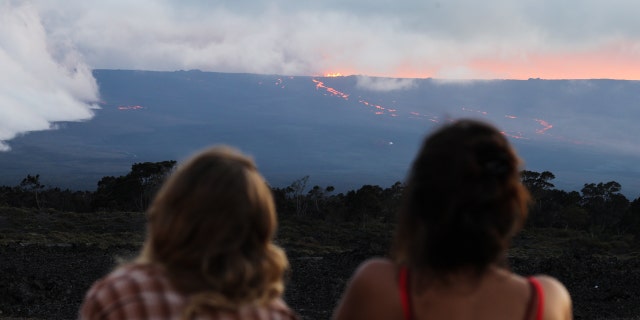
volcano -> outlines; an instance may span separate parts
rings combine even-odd
[[[194,71],[161,72],[118,70],[95,70],[94,75],[99,85],[102,104],[91,121],[75,123],[58,123],[55,130],[29,133],[10,141],[12,151],[0,153],[0,184],[16,185],[28,174],[39,174],[45,185],[81,190],[95,190],[97,181],[104,176],[126,174],[133,163],[149,161],[182,160],[201,149],[216,144],[231,145],[254,157],[261,171],[272,186],[284,187],[307,174],[311,185],[333,186],[340,192],[367,184],[386,186],[403,180],[424,136],[440,125],[455,118],[475,118],[495,124],[511,140],[524,161],[523,169],[554,172],[556,188],[567,190],[580,190],[584,183],[618,181],[623,187],[622,192],[632,199],[640,196],[640,147],[636,141],[640,134],[640,105],[640,82],[609,80],[493,80],[454,82],[434,79],[393,79],[358,76],[338,76],[326,77],[236,74]]]

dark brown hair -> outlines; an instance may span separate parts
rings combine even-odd
[[[148,235],[138,262],[158,264],[167,270],[171,281],[180,291],[190,297],[190,302],[185,314],[186,318],[205,309],[236,309],[245,304],[263,305],[281,296],[284,287],[282,278],[289,264],[284,252],[272,242],[277,224],[275,207],[271,191],[251,159],[234,149],[222,146],[204,150],[179,167],[163,186],[149,209]]]
[[[394,240],[393,257],[397,263],[443,275],[464,268],[471,268],[478,272],[485,270],[490,264],[498,262],[507,249],[511,237],[521,226],[526,216],[529,199],[528,191],[521,183],[519,172],[519,159],[503,134],[491,125],[473,120],[459,120],[445,125],[427,137],[413,164],[407,183],[404,205],[399,214],[399,221]]]

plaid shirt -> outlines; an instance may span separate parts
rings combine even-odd
[[[136,264],[130,264],[118,268],[104,278],[94,283],[86,295],[80,310],[80,319],[181,319],[182,313],[187,304],[187,297],[177,292],[170,283],[162,268],[156,266]],[[298,318],[282,300],[278,299],[266,307],[245,307],[235,312],[218,312],[214,314],[198,316],[198,319],[225,320],[294,320]]]

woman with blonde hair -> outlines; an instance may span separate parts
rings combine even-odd
[[[284,288],[283,279],[288,263],[285,253],[272,242],[277,224],[274,201],[270,190],[252,160],[232,148],[221,146],[211,148],[198,153],[173,173],[159,191],[148,211],[148,233],[140,255],[135,261],[122,265],[94,284],[88,292],[80,310],[80,319],[250,319],[298,319],[281,298]]]
[[[364,262],[354,274],[339,305],[334,312],[334,320],[453,319],[525,319],[572,319],[571,299],[565,287],[557,280],[548,276],[523,277],[510,271],[506,265],[506,253],[510,240],[522,226],[526,218],[529,194],[520,181],[518,157],[503,134],[492,126],[475,120],[459,120],[446,124],[427,138],[413,163],[405,191],[405,204],[400,212],[391,259],[376,258]]]

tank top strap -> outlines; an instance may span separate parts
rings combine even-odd
[[[542,287],[539,281],[535,277],[531,276],[527,278],[530,285],[531,291],[531,295],[525,316],[525,320],[535,319],[536,320],[542,320],[544,313],[544,292]]]
[[[406,320],[413,320],[412,309],[409,280],[409,269],[405,266],[401,266],[399,270],[399,292],[401,300],[403,310],[404,318]]]

